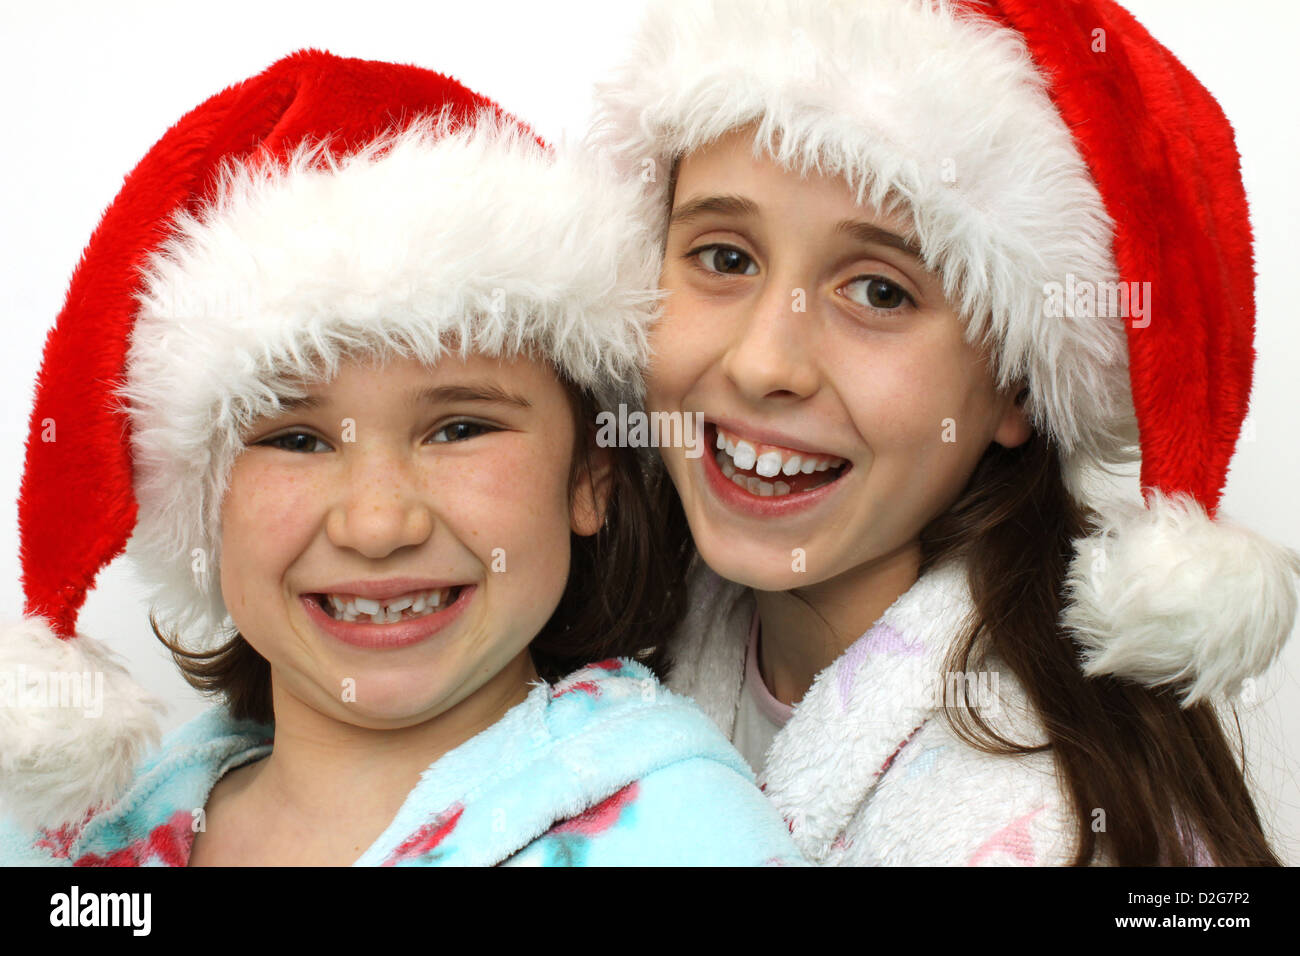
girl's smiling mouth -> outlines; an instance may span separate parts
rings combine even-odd
[[[369,602],[364,598],[341,601],[342,595],[302,594],[299,599],[308,616],[319,629],[345,643],[360,647],[381,649],[403,647],[431,638],[456,620],[477,591],[476,584],[467,584],[409,595],[386,602]]]
[[[755,440],[707,420],[704,433],[712,453],[702,456],[702,465],[711,488],[725,504],[749,514],[775,516],[814,506],[838,488],[840,481],[854,466],[846,459],[826,453],[795,449]]]

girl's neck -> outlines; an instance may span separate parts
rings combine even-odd
[[[832,663],[872,625],[918,578],[921,554],[919,542],[914,541],[896,550],[817,585],[785,591],[755,591],[761,630],[759,668],[767,688],[776,699],[790,705],[797,703],[811,686],[816,675]]]
[[[319,848],[328,842],[332,849],[318,851],[327,856],[338,855],[334,865],[347,865],[363,853],[388,825],[431,763],[497,722],[511,708],[524,700],[538,677],[527,649],[480,689],[437,716],[411,727],[383,730],[368,729],[334,719],[283,689],[272,677],[276,719],[273,751],[267,758],[227,775],[214,789],[213,798],[221,798],[243,832],[240,845],[278,848],[274,854],[283,859],[304,843]]]

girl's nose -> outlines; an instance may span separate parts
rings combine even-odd
[[[334,546],[354,550],[369,558],[379,560],[404,547],[421,545],[432,534],[435,521],[426,475],[422,476],[413,462],[377,451],[354,455],[344,479],[346,483],[338,502],[331,510],[327,524],[327,533]]]
[[[752,304],[752,309],[740,317],[734,327],[732,340],[723,360],[723,371],[739,391],[752,402],[775,398],[804,399],[816,392],[820,379],[816,360],[809,309],[813,307],[804,289],[769,281]]]

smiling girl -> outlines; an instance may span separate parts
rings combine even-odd
[[[1292,627],[1300,557],[1214,515],[1249,397],[1253,352],[1252,240],[1231,129],[1214,100],[1130,15],[1109,0],[946,2],[923,0],[653,2],[626,64],[600,88],[592,141],[643,183],[642,218],[659,233],[666,314],[654,330],[647,405],[653,411],[702,413],[713,454],[696,461],[667,448],[660,506],[680,532],[679,560],[693,560],[691,613],[672,641],[672,686],[693,696],[748,757],[808,859],[827,864],[1277,863],[1216,708],[1271,663]],[[1140,459],[1144,502],[1121,501],[1103,483],[1107,472]]]
[[[552,154],[520,123],[449,78],[424,70],[302,51],[207,101],[176,124],[138,165],[92,239],[46,347],[20,504],[27,616],[0,639],[4,665],[46,675],[95,671],[108,677],[102,719],[49,700],[0,712],[0,766],[14,826],[0,834],[4,862],[67,865],[797,864],[786,824],[753,785],[752,771],[706,716],[656,683],[662,637],[681,617],[681,572],[665,561],[634,449],[595,446],[597,410],[636,399],[655,294],[647,238],[630,214],[634,192],[576,154]],[[154,704],[74,621],[90,580],[125,544],[153,589],[152,623],[191,683],[221,700],[155,748]]]

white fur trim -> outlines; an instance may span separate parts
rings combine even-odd
[[[1098,533],[1078,541],[1066,582],[1070,600],[1061,618],[1085,649],[1084,671],[1090,675],[1108,674],[1153,686],[1184,684],[1182,701],[1186,707],[1220,693],[1235,694],[1245,679],[1265,672],[1279,653],[1293,627],[1297,603],[1294,576],[1300,573],[1300,555],[1247,529],[1210,516],[1188,495],[1167,496],[1150,489],[1148,505],[1127,504],[1108,507],[1102,514]]]
[[[485,111],[473,125],[452,132],[446,116],[420,121],[347,157],[332,161],[320,147],[301,147],[287,164],[229,169],[213,202],[196,215],[178,213],[173,237],[148,262],[129,351],[127,383],[118,390],[131,421],[139,520],[127,551],[138,563],[160,617],[187,640],[212,641],[227,617],[219,587],[219,507],[247,426],[280,407],[276,395],[302,395],[301,382],[330,381],[349,352],[412,356],[429,365],[456,349],[492,355],[537,354],[608,404],[637,398],[656,302],[657,257],[632,212],[639,191],[592,156],[562,148],[550,154],[514,125]]]
[[[1086,165],[1052,103],[1018,33],[956,13],[948,2],[833,0],[659,0],[653,2],[622,67],[598,87],[590,142],[644,184],[641,213],[661,237],[666,226],[668,174],[674,160],[747,123],[758,121],[754,147],[800,173],[813,169],[844,176],[861,201],[911,214],[926,263],[941,273],[946,294],[966,322],[970,342],[994,342],[999,385],[1025,378],[1031,388],[1026,408],[1036,427],[1050,431],[1061,447],[1069,489],[1081,501],[1087,468],[1136,461],[1138,435],[1131,403],[1123,318],[1045,316],[1045,284],[1077,280],[1114,282],[1118,272],[1111,253],[1113,226]]]
[[[1073,858],[1075,816],[1068,798],[1060,789],[1050,752],[1014,757],[991,754],[972,747],[953,733],[937,700],[938,689],[947,687],[943,665],[954,644],[963,637],[973,609],[963,567],[933,567],[889,608],[873,628],[888,627],[895,633],[872,648],[859,641],[821,672],[772,741],[759,776],[769,796],[792,825],[793,838],[808,859],[822,865],[984,865],[1008,863],[1067,864]],[[667,683],[674,692],[691,695],[730,737],[741,695],[745,647],[755,600],[747,587],[720,580],[702,564],[693,569],[690,582],[692,612],[671,641],[676,663]],[[980,702],[980,714],[993,728],[1018,743],[1041,743],[1046,734],[1019,681],[994,657],[975,662],[983,693],[996,694],[996,707]],[[1005,841],[995,836],[1016,821]]]
[[[128,788],[140,761],[159,741],[158,714],[165,706],[136,684],[106,646],[80,635],[71,640],[59,640],[43,618],[29,616],[0,630],[0,681],[4,681],[5,697],[0,703],[0,809],[29,829],[82,822],[89,809],[114,802]]]

